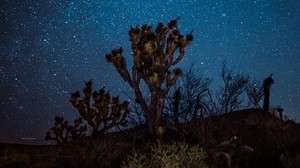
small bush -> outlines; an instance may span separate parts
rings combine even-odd
[[[134,150],[132,152],[123,163],[122,168],[140,168],[144,167],[155,168],[162,168],[160,167],[169,168],[179,168],[183,167],[188,168],[204,168],[208,167],[204,161],[206,157],[206,153],[199,145],[191,146],[184,142],[179,143],[175,142],[171,144],[164,144],[159,141],[150,147],[150,151],[144,153]]]

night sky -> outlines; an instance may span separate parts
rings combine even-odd
[[[275,106],[280,105],[284,110],[285,114],[300,121],[300,22],[300,0],[192,0],[188,1],[180,0],[158,0],[154,1],[120,0],[70,0],[66,1],[56,0],[2,0],[0,8],[0,80],[0,142],[42,144],[46,131],[53,125],[55,115],[60,115],[71,121],[79,116],[78,112],[69,103],[70,93],[83,88],[83,81],[93,78],[95,90],[105,86],[114,95],[120,94],[129,87],[121,79],[112,65],[107,63],[104,56],[114,48],[123,46],[126,57],[131,61],[128,31],[129,27],[147,23],[155,25],[160,21],[164,23],[179,16],[178,27],[183,34],[187,34],[193,31],[194,41],[187,47],[185,57],[178,66],[186,68],[193,63],[200,74],[213,79],[211,87],[212,91],[221,85],[220,76],[221,62],[226,59],[230,68],[234,68],[236,72],[242,72],[261,80],[273,73],[274,84],[271,91],[271,105]]]

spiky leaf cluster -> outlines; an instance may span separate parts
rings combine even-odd
[[[271,75],[264,79],[263,84],[263,86],[264,88],[269,87],[273,84],[274,84],[274,81],[272,77],[273,74],[271,74]]]
[[[121,102],[118,97],[111,96],[107,91],[103,88],[98,91],[92,91],[92,80],[85,82],[85,86],[83,90],[83,97],[81,98],[79,91],[75,92],[71,94],[71,99],[70,101],[74,107],[78,110],[82,118],[86,120],[88,124],[92,127],[93,131],[92,136],[100,135],[104,133],[110,129],[116,126],[125,126],[127,123],[127,118],[129,111],[129,104],[127,101]],[[91,105],[91,98],[94,101]]]
[[[64,118],[59,116],[56,116],[54,125],[47,133],[45,139],[47,141],[51,140],[55,141],[59,144],[64,142],[68,142],[76,140],[85,136],[85,133],[87,129],[87,126],[83,124],[82,118],[75,119],[74,122],[74,126],[70,125],[69,125],[68,121],[64,120]]]
[[[174,69],[172,73],[168,70],[171,66],[176,64],[183,58],[184,52],[185,47],[193,40],[193,36],[189,34],[185,36],[181,34],[177,28],[177,19],[171,20],[166,26],[162,23],[158,23],[154,31],[151,26],[146,24],[139,27],[132,27],[129,31],[129,37],[130,37],[132,53],[134,64],[132,71],[132,79],[130,77],[127,71],[126,66],[126,61],[123,55],[123,49],[121,48],[114,49],[111,53],[106,55],[106,60],[114,65],[125,81],[131,80],[137,81],[139,83],[140,79],[143,79],[149,86],[154,85],[160,85],[166,80],[167,87],[174,85],[181,71],[180,68]],[[176,50],[179,50],[178,55],[175,59],[174,55]]]

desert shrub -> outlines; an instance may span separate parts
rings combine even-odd
[[[198,145],[190,146],[184,142],[175,142],[171,144],[162,143],[158,141],[151,146],[149,152],[141,152],[134,149],[131,154],[128,155],[126,160],[123,163],[122,168],[140,168],[144,167],[157,168],[163,167],[168,168],[178,168],[182,167],[191,168],[204,168],[208,167],[204,161],[206,157],[206,152]]]

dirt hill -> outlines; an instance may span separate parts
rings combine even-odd
[[[248,109],[246,110],[238,111],[218,116],[210,117],[202,120],[200,119],[193,121],[190,126],[192,130],[192,136],[196,142],[202,143],[209,150],[213,148],[221,142],[228,140],[232,137],[237,137],[234,141],[233,153],[237,160],[241,159],[239,164],[243,164],[239,167],[282,167],[281,158],[284,155],[295,155],[300,153],[300,125],[289,120],[288,121],[284,121],[269,113],[264,113],[263,111],[254,109]],[[238,151],[241,146],[248,146],[252,148],[254,152],[249,152],[245,155]],[[202,135],[204,131],[206,134]]]

